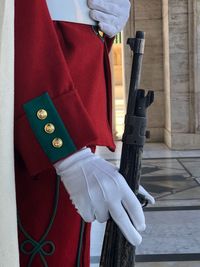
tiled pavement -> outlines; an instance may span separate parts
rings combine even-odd
[[[156,205],[147,207],[145,213],[147,227],[146,231],[142,234],[143,240],[141,246],[137,248],[137,267],[200,267],[200,174],[200,150],[188,151],[171,151],[163,144],[146,144],[144,149],[142,175],[141,181],[145,188],[153,194],[156,199]],[[105,225],[94,222],[92,230],[91,255],[91,267],[97,267],[99,260]],[[100,148],[97,152],[105,158],[115,164],[119,164],[121,144],[118,142],[116,153],[111,153],[104,149]]]
[[[198,262],[188,262],[190,261],[185,262],[179,261],[181,262],[164,262],[160,263],[158,262],[154,262],[148,263],[150,262],[144,263],[137,263],[136,267],[199,267],[200,265],[200,263]],[[99,264],[93,264],[90,266],[95,267],[99,267]]]

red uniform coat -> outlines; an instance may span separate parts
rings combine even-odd
[[[54,220],[45,237],[41,240],[52,218],[55,203],[56,185],[56,173],[51,163],[39,144],[29,124],[23,108],[23,104],[47,92],[51,98],[77,148],[88,146],[104,145],[114,150],[114,145],[111,132],[111,90],[108,54],[111,44],[111,40],[102,40],[95,32],[91,26],[64,22],[52,22],[49,15],[45,0],[16,0],[15,27],[15,154],[17,201],[20,228],[19,232],[20,256],[20,267],[30,266],[37,267],[43,266],[56,267],[70,267],[75,266],[80,227],[80,218],[72,205],[68,195],[61,183],[59,187],[60,191]],[[82,266],[89,266],[89,224],[84,234],[84,245],[82,253]]]

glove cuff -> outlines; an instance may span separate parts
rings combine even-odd
[[[58,175],[59,175],[64,171],[69,168],[73,165],[80,161],[81,161],[87,158],[92,156],[93,154],[90,148],[85,147],[70,156],[55,163],[54,166]]]

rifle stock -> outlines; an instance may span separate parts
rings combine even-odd
[[[138,194],[138,190],[140,182],[141,170],[141,164],[144,144],[146,136],[146,126],[147,122],[146,115],[146,109],[150,106],[154,99],[154,92],[149,90],[146,96],[144,91],[146,90],[138,89],[140,81],[142,62],[144,52],[145,36],[144,32],[138,31],[136,34],[136,38],[129,38],[127,42],[134,54],[132,65],[127,111],[125,118],[125,128],[122,140],[123,143],[122,148],[120,166],[119,172],[123,175],[127,182],[142,204],[146,205],[147,203],[143,196]],[[135,267],[135,247],[130,244],[125,238],[113,220],[109,219],[106,225],[106,227],[100,263],[100,267]]]

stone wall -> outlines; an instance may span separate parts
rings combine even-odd
[[[164,48],[165,61],[164,59],[165,67],[164,75],[169,72],[169,76],[165,76],[165,114],[164,142],[170,147],[174,149],[200,149],[199,121],[200,110],[199,107],[199,88],[200,84],[199,75],[199,64],[198,60],[199,54],[198,43],[199,35],[197,30],[198,26],[197,16],[198,12],[197,8],[200,4],[200,0],[163,0],[163,35],[166,44]]]
[[[131,17],[124,32],[124,41],[128,36],[132,36],[136,30],[144,30],[146,33],[146,45],[144,59],[141,87],[145,89],[154,89],[155,93],[155,102],[149,110],[149,122],[148,127],[151,131],[151,137],[150,141],[164,142],[172,149],[200,149],[200,0],[136,0],[132,1],[133,7],[131,13]],[[130,52],[124,45],[124,64],[126,72],[125,81],[127,86],[130,75],[130,71],[131,59]]]
[[[195,74],[196,72],[195,79],[195,127],[196,133],[200,134],[200,0],[194,2],[196,2],[196,5],[194,5],[194,9],[196,9],[196,16],[194,25],[195,29],[195,33],[194,37],[195,41],[194,50],[194,68],[196,69]]]
[[[150,141],[162,142],[164,137],[164,97],[163,74],[163,51],[162,28],[162,1],[158,0],[140,0],[136,1],[132,1],[131,18],[124,32],[124,41],[129,37],[134,35],[135,31],[140,30],[145,31],[146,35],[145,52],[143,60],[143,66],[141,80],[141,89],[150,89],[155,91],[155,101],[153,105],[149,108],[148,116],[149,118],[148,123],[148,127],[151,131],[151,137]],[[126,88],[128,88],[129,81],[130,77],[130,68],[132,60],[131,55],[129,48],[125,44],[124,48],[125,60],[124,66],[125,65],[126,72],[125,80]]]

